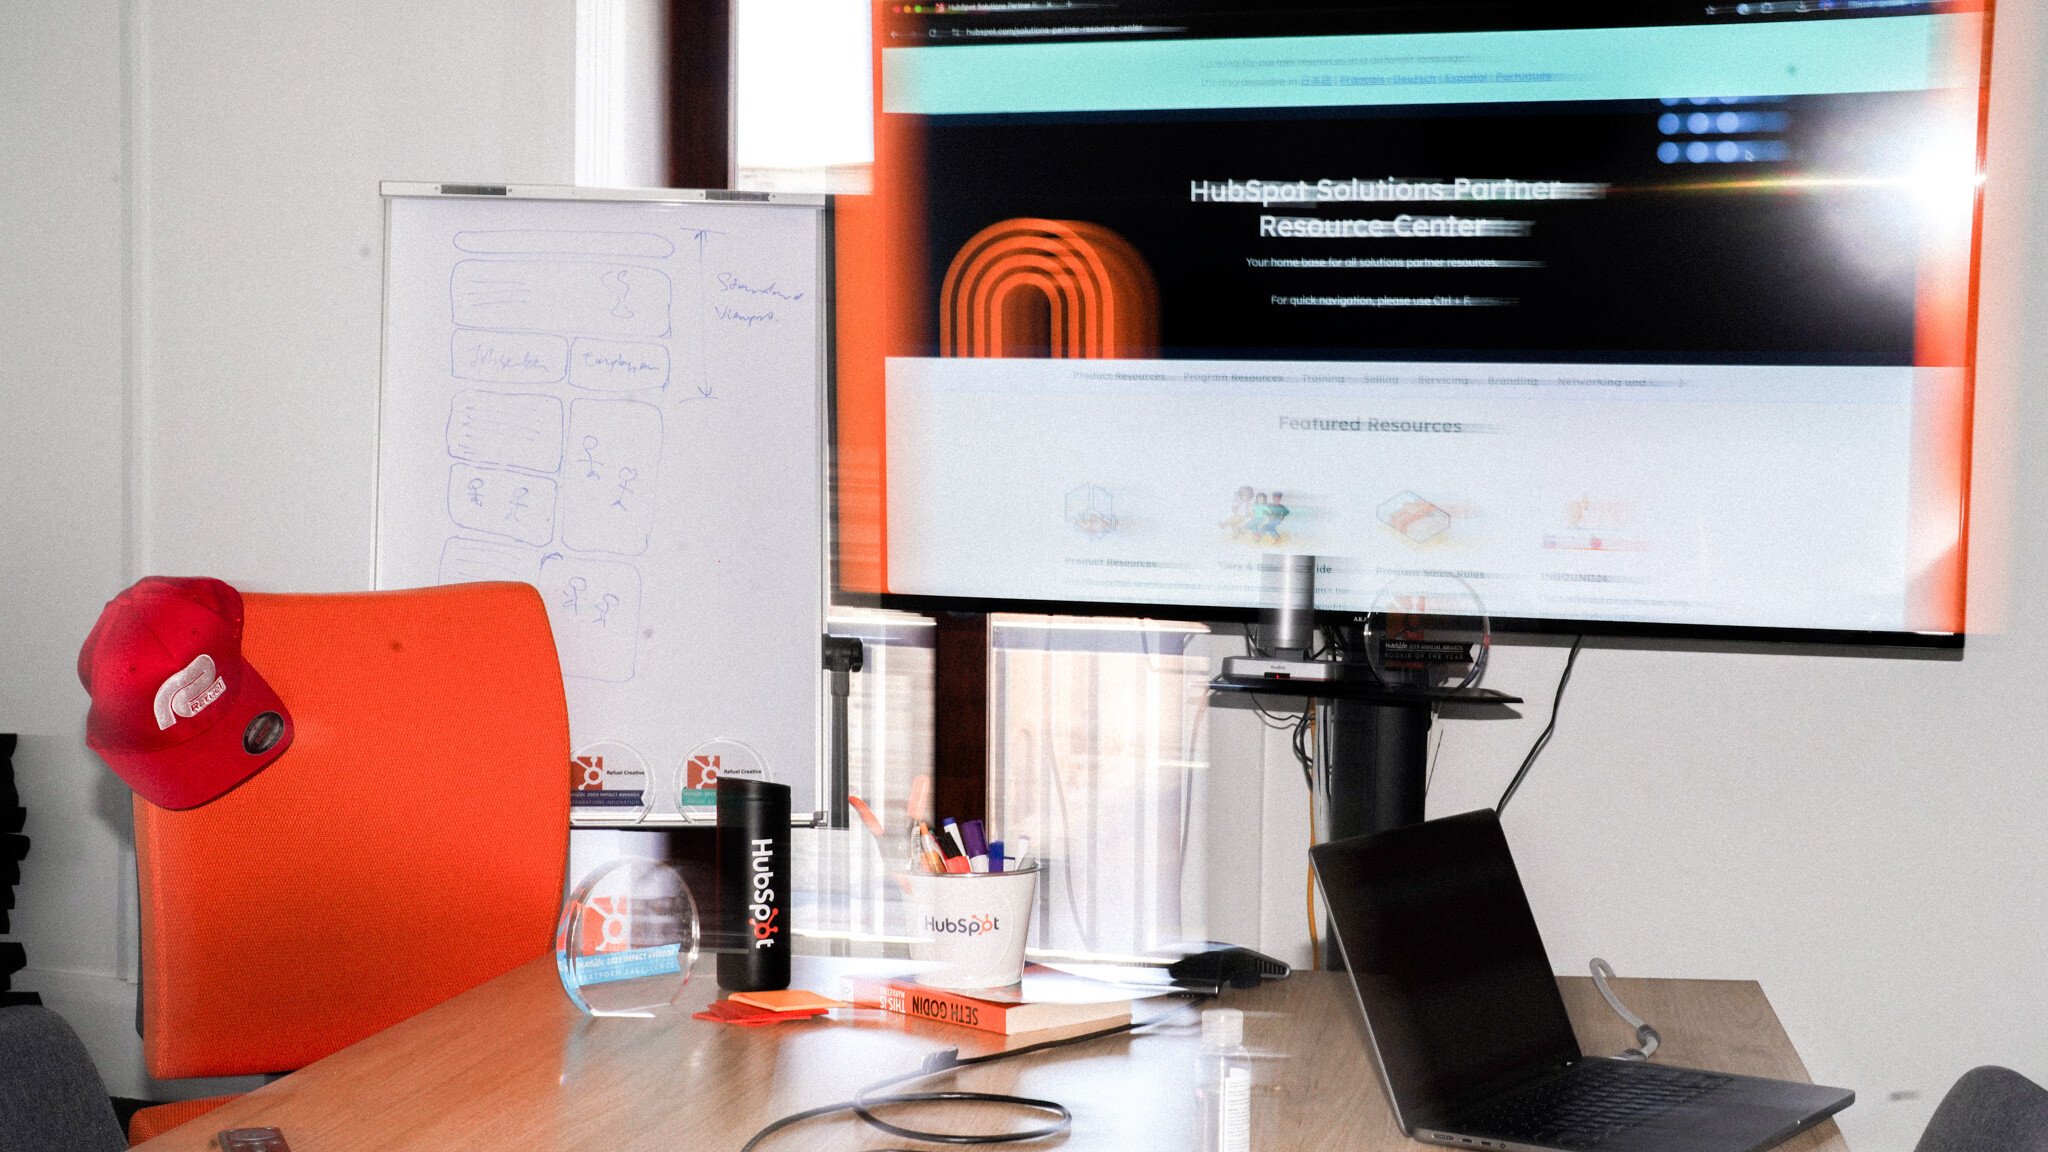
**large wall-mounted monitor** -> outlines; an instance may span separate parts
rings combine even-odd
[[[888,605],[1112,611],[1232,618],[1259,604],[1263,553],[1323,556],[1319,607],[1364,612],[1404,580],[1456,577],[1501,621],[1533,629],[1959,644],[1963,633],[1977,234],[1990,14],[1986,3],[1855,0],[1236,3],[1229,2],[877,3],[875,190],[840,201],[835,455],[839,594]]]

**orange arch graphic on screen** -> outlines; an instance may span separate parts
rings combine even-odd
[[[1124,238],[1098,224],[1018,217],[994,224],[973,236],[954,257],[946,273],[940,296],[940,353],[947,357],[1005,357],[1036,352],[1058,358],[1143,358],[1156,353],[1158,325],[1156,285],[1145,261]]]

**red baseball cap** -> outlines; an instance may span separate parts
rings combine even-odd
[[[85,742],[136,792],[159,807],[176,810],[195,807],[224,795],[278,757],[290,744],[294,730],[283,702],[242,655],[243,602],[235,588],[212,578],[145,577],[108,603],[81,649],[77,673],[92,698]]]

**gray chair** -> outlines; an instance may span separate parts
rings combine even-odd
[[[105,1088],[82,1043],[62,1018],[41,1006],[0,1007],[0,1152],[120,1152],[128,1145]]]
[[[2002,1067],[1984,1066],[1965,1073],[1945,1096],[1917,1146],[1915,1152],[2048,1152],[2048,1092],[2022,1075]]]

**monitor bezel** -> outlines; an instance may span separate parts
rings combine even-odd
[[[1967,633],[1858,630],[1521,617],[1492,617],[1488,622],[1495,636],[1588,637],[1681,641],[1723,645],[1761,644],[1961,652],[1966,646]],[[1257,623],[1260,610],[1252,608],[1174,604],[1047,600],[852,591],[839,586],[835,573],[832,607],[879,609],[928,616],[950,613],[1123,618],[1217,624]],[[1336,622],[1363,619],[1368,613],[1352,610],[1318,610],[1318,621]]]

